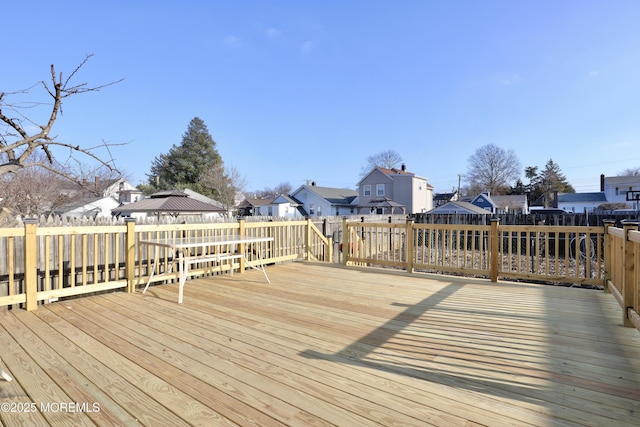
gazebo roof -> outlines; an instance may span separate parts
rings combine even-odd
[[[168,190],[155,193],[148,198],[132,203],[123,205],[111,211],[115,214],[136,212],[140,212],[151,213],[149,212],[184,213],[217,212],[224,212],[226,211],[222,208],[189,197],[186,193],[175,190]]]

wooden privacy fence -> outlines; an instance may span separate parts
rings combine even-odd
[[[330,261],[332,256],[332,240],[323,235],[310,220],[274,222],[246,222],[242,220],[233,223],[136,225],[135,221],[127,221],[124,225],[98,226],[38,227],[35,220],[25,220],[23,228],[0,229],[0,307],[24,306],[27,310],[35,309],[38,303],[78,295],[122,288],[132,293],[137,285],[146,284],[153,272],[153,283],[178,279],[179,272],[173,268],[173,254],[167,249],[158,249],[157,262],[153,262],[156,253],[146,245],[138,244],[140,240],[181,238],[194,239],[221,236],[241,235],[273,238],[273,241],[259,243],[262,247],[248,246],[243,257],[232,264],[200,263],[189,270],[190,275],[216,274],[236,267],[241,272],[247,267],[301,259],[324,261]],[[235,248],[219,248],[215,250],[235,250]],[[204,247],[201,251],[214,250]]]
[[[640,328],[640,273],[636,267],[640,265],[640,231],[638,231],[638,222],[624,222],[621,227],[613,227],[613,221],[605,222],[606,233],[605,252],[605,264],[607,289],[612,293],[622,310],[622,318],[624,326]]]
[[[604,286],[604,227],[552,226],[501,226],[498,219],[487,225],[442,224],[417,224],[411,221],[401,224],[343,222],[342,263],[350,264],[392,267],[404,269],[410,272],[419,271],[445,272],[455,274],[486,276],[495,281],[500,277],[512,279]]]

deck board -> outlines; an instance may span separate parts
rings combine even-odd
[[[2,424],[57,425],[207,425],[474,426],[531,425],[535,426],[634,425],[640,412],[640,332],[621,326],[620,312],[613,297],[600,291],[508,282],[493,284],[485,280],[431,275],[412,275],[391,270],[364,269],[314,263],[288,263],[267,268],[271,283],[267,285],[261,272],[207,277],[189,281],[185,288],[185,303],[177,305],[177,284],[152,286],[146,294],[109,293],[39,306],[35,312],[16,310],[0,314],[0,358],[16,381],[0,383],[0,403],[78,402],[99,404],[99,411],[18,413],[0,412]]]

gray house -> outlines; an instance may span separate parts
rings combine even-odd
[[[401,169],[376,167],[363,178],[358,184],[358,193],[360,201],[358,208],[360,213],[383,214],[410,214],[427,212],[433,208],[433,188],[426,179],[408,171],[403,163]]]

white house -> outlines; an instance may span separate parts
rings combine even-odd
[[[601,191],[603,192],[608,203],[627,203],[631,209],[635,210],[639,209],[638,205],[639,201],[636,197],[636,195],[640,196],[640,176],[635,175],[629,176],[618,176],[606,177],[601,174]],[[633,200],[628,200],[628,198],[635,199]]]
[[[423,213],[431,210],[433,206],[433,188],[426,179],[408,171],[403,163],[401,169],[376,167],[363,178],[358,184],[358,193],[360,201],[359,210],[377,214],[386,214],[403,213],[408,214]]]
[[[111,210],[124,204],[133,203],[143,199],[142,192],[134,187],[124,178],[101,180],[96,177],[95,181],[88,183],[85,181],[82,186],[69,182],[63,185],[60,193],[69,197],[72,201],[55,209],[53,213],[57,215],[71,217],[111,217]]]
[[[111,210],[117,208],[120,204],[117,200],[110,196],[105,197],[101,197],[83,198],[73,202],[60,206],[53,211],[53,214],[68,217],[80,218],[85,217],[111,217]]]
[[[354,190],[339,188],[322,187],[318,186],[314,182],[309,185],[303,185],[291,193],[290,197],[299,204],[302,209],[305,216],[328,216],[339,215],[337,216],[351,215],[357,213],[358,201],[358,193]]]
[[[586,192],[584,193],[562,193],[557,195],[557,207],[567,212],[578,213],[585,213],[594,211],[601,205],[608,202],[604,192]]]
[[[304,216],[302,211],[303,205],[291,197],[284,195],[279,195],[269,203],[261,207],[262,210],[266,209],[269,216],[284,218],[303,218]]]

